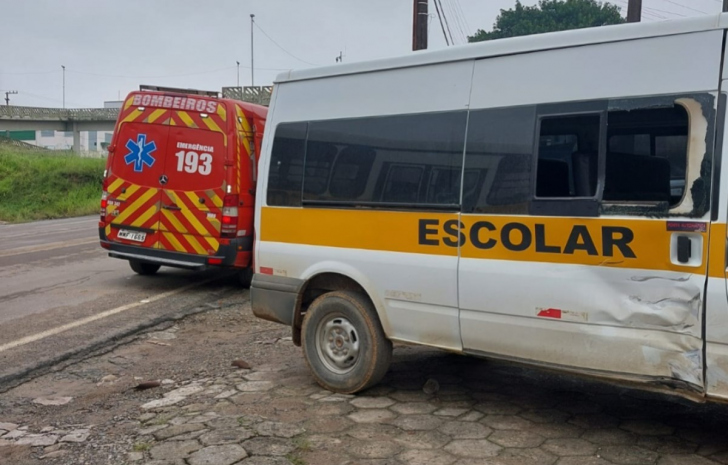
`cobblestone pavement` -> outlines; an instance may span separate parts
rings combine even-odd
[[[359,464],[366,465],[461,465],[490,464],[507,465],[696,464],[728,464],[728,406],[692,402],[523,367],[449,354],[436,350],[405,346],[396,346],[392,368],[381,384],[356,396],[332,394],[313,383],[299,349],[289,341],[286,329],[258,321],[257,331],[241,341],[241,352],[251,364],[251,369],[215,369],[212,375],[164,382],[161,386],[130,396],[116,390],[111,397],[126,395],[127,413],[101,426],[80,422],[73,426],[37,430],[17,424],[0,423],[0,447],[30,447],[34,461],[45,455],[41,463],[81,463],[78,453],[91,445],[101,450],[114,440],[120,453],[103,462],[95,455],[84,463],[170,464],[319,465]],[[180,325],[177,339],[162,339],[176,351],[185,352],[184,334],[203,334],[214,329],[203,318]],[[241,324],[254,321],[249,314]],[[113,353],[100,358],[120,357]]]

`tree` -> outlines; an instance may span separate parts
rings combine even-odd
[[[502,10],[490,32],[479,29],[474,35],[468,37],[469,42],[475,42],[549,32],[625,23],[618,6],[593,0],[540,0],[538,5],[532,6],[524,6],[517,0],[514,8],[509,10]]]

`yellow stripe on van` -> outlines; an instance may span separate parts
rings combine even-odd
[[[175,229],[174,232],[184,233],[188,232],[182,223],[176,218],[175,214],[163,208],[162,212],[164,216],[172,225]],[[162,226],[166,231],[166,226],[162,222]]]
[[[650,269],[702,274],[707,272],[708,246],[708,233],[695,231],[688,234],[703,241],[702,264],[696,268],[672,263],[670,257],[672,232],[667,230],[667,222],[673,220],[640,218],[583,218],[471,215],[458,215],[454,213],[430,212],[397,212],[391,211],[263,207],[262,212],[260,237],[263,241],[370,250],[457,256],[474,259],[572,264],[618,268]],[[716,228],[713,235],[725,238],[725,229]],[[693,222],[709,230],[709,222]],[[718,275],[718,264],[710,272]],[[720,246],[719,250],[723,253],[726,247]]]
[[[194,248],[197,253],[198,254],[203,255],[207,254],[207,250],[199,243],[195,237],[196,236],[188,235],[183,235],[184,239]]]
[[[155,122],[155,121],[167,112],[167,110],[163,109],[156,109],[158,110],[154,110],[146,120],[146,122],[151,123]]]
[[[133,97],[129,97],[126,101],[124,105],[124,110],[127,110],[133,103]]]
[[[202,118],[202,120],[209,129],[213,131],[219,132],[223,132],[213,119],[208,117],[209,118]],[[227,142],[227,138],[224,138],[225,142],[226,144]]]
[[[209,206],[205,203],[200,203],[199,199],[201,198],[194,192],[186,191],[184,193],[186,197],[190,200],[191,204],[201,211],[209,211]]]
[[[225,105],[218,104],[216,112],[217,114],[221,119],[224,123],[226,120],[226,110],[224,106]]]
[[[140,189],[140,186],[138,185],[133,184],[128,187],[125,192],[122,192],[117,198],[120,200],[125,200],[132,196],[136,191]]]
[[[136,227],[140,227],[154,215],[158,212],[158,206],[155,204],[149,208],[141,215],[133,221],[131,225]]]
[[[251,147],[253,136],[253,131],[247,119],[243,116],[241,124],[243,128],[244,137],[244,141],[243,146],[245,147],[248,157],[250,157],[252,153]]]
[[[183,111],[177,111],[176,113],[177,115],[188,127],[193,128],[198,128],[197,124],[194,121],[187,112]]]
[[[174,248],[176,251],[183,252],[187,252],[186,248],[180,243],[173,233],[168,233],[166,232],[162,234],[164,235],[164,236]]]
[[[117,224],[121,224],[131,215],[145,203],[150,199],[157,194],[157,189],[149,188],[140,198],[133,202],[130,206],[126,207],[122,213],[117,217],[112,220],[112,223]]]
[[[110,184],[107,192],[113,195],[121,186],[124,182],[124,180],[120,178],[118,178]]]

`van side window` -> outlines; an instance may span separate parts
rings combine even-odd
[[[273,206],[301,206],[305,142],[308,123],[282,123],[277,126],[274,138],[271,155],[267,191],[267,204]]]
[[[672,206],[679,204],[685,192],[689,123],[688,114],[683,107],[676,105],[669,108],[640,109],[628,111],[610,111],[608,115],[608,150],[606,158],[605,184],[603,198],[604,202],[668,202]]]
[[[438,113],[388,116],[311,122],[308,135],[303,200],[314,203],[351,204],[378,207],[405,207],[421,205],[446,205],[455,209],[459,206],[466,119],[466,111]],[[309,176],[316,177],[316,189],[309,189]],[[336,153],[330,165],[328,155],[334,146]],[[328,178],[328,186],[320,188],[318,182]],[[309,170],[309,163],[316,162],[316,170]]]
[[[595,198],[597,189],[600,131],[600,116],[596,114],[584,114],[542,118],[540,124],[538,158],[536,177],[536,198]]]
[[[527,214],[528,202],[531,191],[531,172],[536,108],[531,106],[501,109],[473,110],[469,117],[463,189],[463,212],[477,213]]]

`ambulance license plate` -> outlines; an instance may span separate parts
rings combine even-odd
[[[122,239],[139,242],[144,242],[146,237],[146,232],[142,232],[126,230],[122,229],[118,231],[117,238]]]

